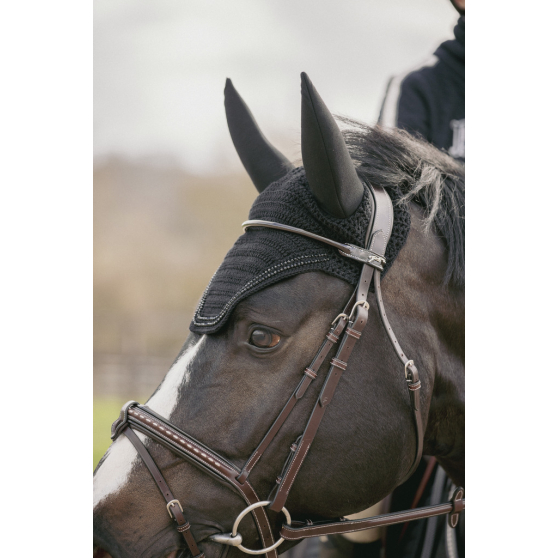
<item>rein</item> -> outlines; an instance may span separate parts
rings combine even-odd
[[[209,537],[212,541],[236,547],[250,555],[266,554],[266,558],[277,558],[276,548],[285,540],[296,540],[325,535],[341,534],[447,514],[450,527],[455,527],[465,504],[463,487],[455,489],[451,502],[363,519],[301,523],[292,521],[285,504],[296,477],[309,451],[327,407],[331,402],[340,380],[348,365],[349,358],[367,323],[369,306],[367,297],[373,280],[380,317],[393,347],[404,367],[404,377],[408,390],[416,434],[415,458],[403,482],[409,478],[418,465],[422,455],[424,437],[420,401],[420,381],[418,371],[412,360],[408,359],[397,340],[386,315],[380,287],[381,272],[386,261],[384,256],[393,226],[393,209],[391,200],[383,188],[370,186],[373,202],[373,213],[368,228],[365,249],[349,244],[339,243],[304,230],[274,222],[255,220],[242,223],[245,230],[251,227],[267,227],[306,236],[336,247],[341,254],[364,264],[357,288],[341,313],[335,318],[318,352],[304,372],[300,381],[280,413],[241,470],[193,438],[147,407],[132,401],[125,404],[111,429],[111,437],[114,441],[122,432],[131,441],[149,470],[167,503],[167,510],[195,558],[203,557],[190,531],[190,525],[183,516],[181,504],[173,495],[152,458],[134,430],[141,432],[220,481],[240,494],[248,505],[235,520],[231,533],[215,534]],[[267,500],[260,500],[248,479],[251,472],[309,386],[318,376],[318,372],[333,346],[339,344],[337,352],[330,362],[329,371],[302,435],[292,444],[284,466]],[[242,546],[242,537],[238,532],[239,523],[248,513],[252,514],[264,548],[255,551]],[[264,505],[274,512],[283,512],[286,519],[276,543]]]

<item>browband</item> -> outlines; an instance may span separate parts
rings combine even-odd
[[[246,230],[251,227],[262,227],[275,229],[298,234],[330,245],[338,249],[341,255],[351,258],[361,263],[365,263],[383,271],[383,265],[387,262],[384,257],[368,249],[363,248],[347,243],[340,243],[313,233],[291,226],[275,222],[260,220],[249,220],[242,223],[242,227]]]

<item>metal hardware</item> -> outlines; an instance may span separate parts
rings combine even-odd
[[[222,544],[233,546],[240,546],[242,542],[242,536],[239,532],[234,538],[231,533],[218,533],[208,537],[213,541]]]
[[[173,518],[172,512],[170,510],[170,506],[174,506],[174,504],[177,504],[181,511],[182,513],[183,511],[183,509],[180,503],[177,499],[174,499],[169,502],[166,507],[170,517]]]
[[[381,264],[385,264],[386,262],[385,258],[382,257],[374,254],[371,254],[368,259],[369,264],[370,263],[374,261],[375,261]]]
[[[341,313],[335,318],[331,324],[332,326],[336,325],[336,324],[340,318],[344,317],[345,319],[349,320],[349,316],[344,313]]]
[[[339,249],[341,255],[348,257],[362,263],[370,265],[382,271],[383,271],[383,267],[386,263],[386,259],[373,251],[350,244],[344,245],[349,249],[348,251]]]
[[[354,313],[355,313],[357,306],[362,305],[367,311],[370,307],[370,306],[368,302],[364,300],[362,300],[356,302],[353,307],[349,318],[349,321],[352,321]]]
[[[247,507],[239,514],[234,523],[230,534],[218,534],[212,535],[208,538],[215,542],[232,546],[236,546],[240,550],[251,555],[259,555],[264,554],[278,547],[284,540],[282,537],[271,546],[258,550],[254,550],[243,547],[241,543],[242,539],[241,535],[237,532],[239,524],[244,517],[253,510],[257,508],[269,505],[272,501],[261,501]],[[282,510],[285,516],[287,525],[291,525],[291,518],[290,514],[284,506]]]
[[[410,366],[414,366],[414,361],[409,359],[405,365],[404,373],[406,379],[411,379],[409,378],[408,367]]]
[[[464,495],[464,489],[461,487],[456,487],[453,492],[453,494],[451,497],[451,502],[453,506],[453,511],[448,516],[448,526],[454,529],[457,525],[460,515],[464,508],[464,503],[463,499]]]

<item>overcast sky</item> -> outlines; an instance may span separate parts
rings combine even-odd
[[[198,173],[227,171],[240,168],[226,125],[223,101],[224,80],[229,77],[249,105],[266,135],[291,158],[299,156],[300,116],[300,71],[306,71],[332,112],[351,116],[371,123],[376,121],[388,78],[424,60],[442,41],[451,37],[458,15],[448,0],[156,0],[95,0],[94,5],[94,144],[96,156],[118,154],[136,157],[155,154],[173,157],[188,170]]]

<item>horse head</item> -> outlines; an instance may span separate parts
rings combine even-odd
[[[367,184],[373,182],[389,191],[400,227],[388,246],[382,289],[392,328],[420,372],[425,454],[436,455],[455,483],[464,484],[464,455],[463,288],[461,283],[462,171],[449,157],[402,132],[368,128],[343,135],[306,74],[302,75],[302,153],[304,168],[295,168],[263,135],[242,98],[227,79],[225,104],[230,133],[239,155],[259,194],[249,216],[254,219],[283,215],[294,227],[311,228],[339,242],[363,243],[375,205]],[[191,332],[172,367],[146,405],[165,420],[201,443],[222,459],[222,465],[240,473],[296,389],[304,382],[304,391],[249,472],[249,483],[262,500],[274,498],[285,461],[295,449],[320,396],[330,359],[312,370],[309,366],[353,292],[363,265],[343,258],[333,247],[285,231],[253,228],[240,237],[207,288],[192,322]],[[402,363],[393,349],[370,292],[370,316],[304,459],[288,492],[286,506],[293,519],[313,521],[355,513],[381,500],[405,479],[416,457],[417,440]],[[94,506],[96,555],[117,558],[178,556],[185,545],[166,512],[160,491],[130,440],[120,434],[96,468]],[[193,537],[207,558],[239,558],[241,551],[209,537],[228,531],[248,502],[227,484],[139,431],[139,435],[190,522]],[[257,517],[243,519],[240,530],[244,547],[262,547]],[[276,535],[283,520],[281,514],[270,510],[264,517]]]

